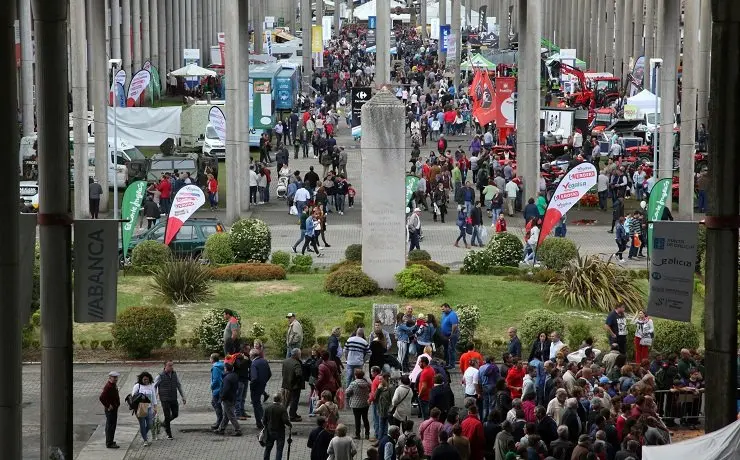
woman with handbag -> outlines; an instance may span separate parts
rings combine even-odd
[[[388,414],[391,419],[389,424],[399,426],[403,420],[407,420],[411,417],[412,407],[411,403],[413,394],[410,379],[408,375],[403,375],[400,380],[400,384],[395,391],[391,401],[392,406],[391,407]]]
[[[649,357],[649,350],[652,344],[654,336],[654,327],[653,320],[642,310],[638,310],[637,316],[633,319],[633,323],[636,324],[636,328],[634,340],[635,356],[635,362],[640,363]]]
[[[144,446],[149,446],[148,435],[153,425],[153,419],[157,413],[157,398],[153,383],[153,379],[150,373],[146,372],[142,372],[137,378],[137,382],[134,386],[132,392],[132,397],[134,401],[138,401],[137,408],[135,413],[140,425],[140,432]]]
[[[453,246],[459,247],[459,241],[462,239],[465,246],[469,250],[470,246],[467,241],[467,230],[468,224],[467,220],[468,218],[462,206],[458,204],[458,214],[456,223],[459,230],[459,234]]]

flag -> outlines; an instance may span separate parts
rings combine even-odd
[[[209,121],[213,126],[221,142],[226,143],[226,123],[224,114],[222,110],[218,107],[215,106],[210,109],[208,117]]]
[[[178,191],[174,198],[168,217],[164,242],[167,246],[172,241],[186,221],[191,217],[193,213],[205,203],[205,196],[203,190],[197,186],[192,184],[185,186]]]
[[[482,93],[481,81],[482,77],[482,73],[480,70],[476,70],[474,76],[472,83],[471,83],[469,92],[470,92],[472,104],[472,113],[475,114],[480,104]]]
[[[132,78],[129,86],[127,100],[127,107],[134,107],[142,94],[149,84],[152,75],[146,70],[142,69],[135,74]]]
[[[672,178],[665,178],[656,182],[651,190],[647,210],[648,232],[648,257],[652,253],[653,243],[652,232],[653,234],[653,226],[652,222],[663,220],[662,216],[663,216],[664,209],[672,191]]]
[[[515,108],[513,95],[516,87],[516,77],[497,77],[496,81],[495,100],[494,104],[496,108],[496,126],[499,128],[513,128],[515,125]]]
[[[117,97],[116,93],[117,85],[125,86],[126,78],[126,72],[123,70],[119,70],[116,73],[114,78],[111,84],[109,95],[109,102],[112,107],[115,103]]]
[[[487,71],[480,71],[481,73],[479,84],[480,91],[476,90],[478,101],[478,110],[473,112],[473,116],[477,119],[480,125],[484,126],[490,123],[496,119],[497,108],[494,102],[494,91],[493,84]]]
[[[596,167],[591,163],[585,162],[575,166],[568,171],[558,186],[548,205],[543,221],[537,244],[539,246],[560,220],[570,209],[574,205],[578,202],[583,195],[596,185],[597,179],[597,172]]]
[[[127,188],[124,194],[122,202],[122,211],[121,215],[123,220],[128,220],[122,224],[122,248],[124,259],[127,255],[128,249],[137,224],[142,202],[145,196],[147,185],[146,181],[140,180],[131,183]]]

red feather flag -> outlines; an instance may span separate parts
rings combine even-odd
[[[480,85],[481,81],[482,73],[480,70],[476,70],[474,76],[473,80],[470,86],[470,95],[472,103],[472,113],[476,113],[477,110],[480,104],[480,98],[482,94]]]
[[[490,123],[496,119],[497,112],[497,108],[494,102],[494,88],[488,73],[489,72],[483,70],[478,86],[474,88],[478,102],[477,110],[474,108],[473,115],[477,118],[479,125],[484,126]]]

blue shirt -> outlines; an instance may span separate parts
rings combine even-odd
[[[535,358],[529,362],[529,365],[534,367],[537,371],[536,380],[536,386],[541,388],[545,386],[545,381],[546,377],[543,362]]]
[[[521,357],[521,343],[518,337],[516,336],[512,339],[511,339],[508,345],[508,353],[512,356]]]
[[[449,336],[452,332],[452,327],[459,324],[458,315],[452,310],[448,313],[442,313],[441,327],[440,325],[441,333],[445,336]]]

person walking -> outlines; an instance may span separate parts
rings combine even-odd
[[[161,402],[164,419],[163,425],[168,439],[173,439],[171,428],[171,422],[179,416],[178,392],[182,398],[183,406],[187,402],[182,387],[177,374],[174,370],[174,366],[173,361],[169,360],[164,365],[163,372],[156,377],[153,385],[158,392],[159,401]]]
[[[286,336],[287,354],[286,358],[291,357],[292,350],[297,349],[301,349],[304,336],[303,328],[300,322],[296,319],[296,315],[293,313],[289,313],[285,316],[288,320],[288,328]]]
[[[420,215],[421,213],[421,209],[417,207],[409,216],[406,223],[410,241],[409,252],[415,249],[420,249],[421,221]]]
[[[458,212],[456,224],[459,230],[459,234],[453,246],[456,247],[460,247],[458,243],[462,239],[464,243],[466,249],[471,248],[467,241],[467,228],[468,224],[467,220],[468,218],[466,213],[462,206],[458,204]]]
[[[369,345],[365,338],[364,328],[358,328],[353,336],[348,339],[345,344],[346,362],[346,374],[347,386],[351,383],[355,377],[357,368],[358,369],[362,370],[370,352]]]
[[[238,377],[238,384],[236,410],[236,414],[239,420],[245,420],[249,417],[245,409],[246,394],[248,389],[250,373],[251,361],[249,358],[250,347],[248,343],[242,344],[242,351],[236,355],[234,362],[234,367]]]
[[[136,411],[136,415],[139,422],[141,436],[145,447],[150,445],[148,438],[148,434],[153,425],[153,419],[157,413],[157,398],[153,383],[153,379],[150,373],[146,372],[142,372],[137,378],[137,382],[133,387],[131,395],[133,399],[139,401]]]
[[[234,371],[234,366],[230,363],[226,363],[224,367],[226,372],[223,382],[219,397],[222,408],[223,415],[222,420],[218,428],[214,432],[221,435],[225,434],[226,425],[230,422],[234,428],[234,432],[233,436],[238,437],[242,435],[239,423],[236,416],[235,410],[239,383],[238,375]]]
[[[297,415],[297,409],[300,396],[301,390],[305,388],[305,380],[303,374],[301,356],[301,349],[295,348],[290,351],[290,356],[283,361],[282,366],[282,396],[285,406],[289,408],[289,416],[291,422],[298,422],[303,421],[301,417]]]
[[[368,440],[369,438],[370,427],[368,414],[369,410],[369,400],[371,388],[370,383],[366,380],[364,371],[360,368],[354,369],[354,378],[347,388],[346,393],[349,408],[351,408],[354,416],[355,426],[355,439],[360,439],[361,429],[361,420],[364,425],[365,430],[365,439]]]
[[[347,427],[343,424],[338,424],[335,437],[330,442],[327,452],[329,456],[328,458],[332,460],[352,460],[358,452],[352,440],[347,435]]]
[[[99,208],[101,197],[103,193],[102,186],[98,182],[97,178],[94,178],[92,183],[89,184],[89,203],[91,218],[94,219],[99,219]]]
[[[217,429],[221,424],[223,416],[222,408],[220,402],[220,394],[222,386],[224,373],[224,362],[221,361],[218,353],[213,353],[210,357],[210,361],[212,365],[211,370],[211,383],[210,387],[212,396],[211,405],[215,412],[217,418],[215,423],[211,425],[211,429]]]
[[[615,236],[615,241],[617,245],[617,251],[615,254],[619,263],[624,263],[623,253],[627,248],[627,244],[629,241],[629,236],[625,227],[625,216],[620,216],[615,228],[616,229]]]
[[[262,405],[262,397],[265,396],[265,402],[267,398],[265,391],[267,384],[271,377],[271,371],[268,363],[258,349],[254,348],[248,353],[251,361],[250,370],[250,397],[254,412],[255,421],[258,429],[263,429],[262,420],[264,412]]]
[[[106,448],[113,449],[117,449],[121,447],[114,441],[117,424],[118,409],[120,406],[120,398],[117,384],[120,373],[112,370],[108,375],[108,379],[99,397],[99,399],[104,408],[106,420],[105,426],[106,444]]]
[[[288,413],[284,405],[280,394],[276,394],[273,398],[273,402],[265,409],[262,424],[264,428],[264,438],[265,448],[263,460],[269,460],[274,446],[276,450],[275,460],[282,460],[282,458],[285,442],[285,427],[292,428],[292,423],[290,422]]]

